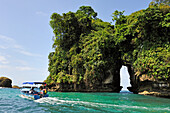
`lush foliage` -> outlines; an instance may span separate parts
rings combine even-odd
[[[89,6],[83,6],[75,13],[71,12],[61,15],[54,13],[51,17],[50,25],[54,30],[55,38],[54,42],[53,47],[56,51],[49,54],[49,70],[50,74],[46,81],[48,84],[63,83],[85,84],[87,86],[92,85],[97,82],[100,84],[105,77],[108,70],[112,68],[115,71],[120,68],[121,64],[119,63],[120,57],[119,50],[115,43],[113,35],[114,29],[113,25],[107,22],[104,22],[96,17],[97,13]]]
[[[170,52],[169,54],[170,48],[170,47],[168,44],[167,47],[159,47],[153,48],[146,50],[144,50],[139,54],[138,55],[139,58],[135,61],[134,65],[136,69],[136,71],[140,72],[140,74],[146,74],[151,77],[153,76],[156,80],[157,78],[160,79],[165,79],[169,78],[170,72],[169,68],[170,66],[170,61],[169,63],[170,57]]]
[[[169,51],[170,29],[170,6],[162,4],[152,4],[145,10],[138,11],[128,16],[120,16],[119,22],[120,23],[116,25],[115,30],[116,28],[115,37],[120,40],[117,41],[119,41],[120,49],[122,52],[122,60],[123,60],[125,64],[132,64],[135,72],[139,72],[139,75],[146,74],[149,76],[153,76],[156,79],[166,79],[170,78],[170,63],[169,59],[170,55]]]
[[[170,49],[169,45],[170,29],[170,6],[165,4],[159,3],[155,2],[152,2],[147,9],[135,12],[128,16],[123,15],[124,11],[123,12],[115,11],[113,14],[113,21],[116,21],[114,26],[107,22],[103,22],[101,19],[97,18],[97,13],[89,6],[83,6],[78,9],[76,13],[72,12],[64,13],[62,15],[55,13],[51,16],[50,24],[53,29],[55,35],[53,47],[56,51],[49,53],[49,70],[50,74],[46,81],[48,84],[65,83],[84,84],[91,87],[96,84],[102,84],[104,79],[108,76],[107,73],[109,71],[114,75],[119,76],[119,71],[122,65],[126,65],[129,64],[133,66],[135,72],[140,72],[140,74],[147,74],[148,76],[152,76],[156,79],[166,79],[170,78],[170,55],[169,51]]]

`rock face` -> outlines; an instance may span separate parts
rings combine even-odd
[[[67,92],[117,92],[117,93],[121,91],[122,87],[120,85],[120,77],[119,72],[115,72],[113,75],[113,72],[110,70],[106,72],[106,74],[107,76],[103,78],[104,79],[100,82],[97,81],[93,84],[88,84],[88,86],[85,85],[87,84],[82,83],[78,84],[70,83],[64,83],[54,84],[48,85],[48,91],[52,91]]]
[[[66,92],[117,92],[117,93],[121,91],[122,87],[120,85],[120,71],[119,71],[121,67],[121,63],[119,63],[116,65],[116,69],[112,67],[111,66],[106,69],[103,69],[98,77],[95,77],[97,78],[90,82],[89,82],[91,78],[92,77],[88,77],[88,79],[86,82],[83,78],[81,81],[77,82],[64,82],[63,80],[59,83],[55,82],[51,83],[52,80],[50,80],[50,82],[46,80],[45,82],[47,83],[48,91]]]
[[[139,74],[139,72],[134,73],[133,70],[133,69],[130,65],[128,68],[130,76],[131,83],[132,87],[128,87],[128,90],[136,94],[149,95],[155,96],[162,97],[170,98],[170,79],[164,80],[160,80],[152,78],[154,77],[149,77],[145,74]]]
[[[111,84],[109,85],[105,85],[97,87],[93,89],[94,88],[90,88],[88,89],[83,86],[84,85],[69,84],[58,84],[54,86],[48,86],[49,89],[47,90],[50,91],[65,92],[121,92],[119,91],[123,88],[120,86],[119,88],[115,87],[114,88]],[[76,86],[76,91],[75,89]]]
[[[0,77],[0,87],[6,87],[11,88],[12,87],[11,82],[12,84],[12,80],[6,77]]]

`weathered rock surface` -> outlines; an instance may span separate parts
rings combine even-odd
[[[52,91],[67,92],[121,92],[119,91],[123,88],[121,86],[119,87],[115,87],[111,84],[99,85],[95,87],[87,88],[86,88],[84,84],[78,84],[80,85],[76,84],[58,84],[56,85],[48,86],[48,91]]]
[[[11,83],[12,85],[12,80],[6,77],[0,77],[0,87],[6,87],[11,88],[12,87]]]
[[[128,87],[128,90],[136,94],[149,95],[160,97],[170,98],[170,79],[164,80],[159,80],[155,79],[152,77],[150,77],[145,74],[141,74],[138,72],[134,73],[133,70],[133,69],[130,65],[128,69],[129,70],[131,71],[129,71],[131,83],[132,87]]]
[[[162,97],[165,97],[170,98],[170,82],[167,80],[162,81],[160,80],[146,80],[142,81],[140,80],[137,86],[138,86],[137,89],[136,89],[139,94],[150,95]]]
[[[153,96],[162,97],[170,98],[170,92],[154,92],[142,91],[144,92],[139,92],[139,94],[144,95],[149,95]]]
[[[78,84],[74,83],[64,83],[54,84],[48,85],[48,91],[66,92],[117,92],[117,93],[121,91],[122,87],[121,85],[120,87],[120,75],[119,71],[115,72],[114,70],[110,69],[109,68],[106,72],[105,70],[105,74],[100,73],[102,74],[100,75],[104,78],[103,79],[99,81],[97,79],[93,84],[91,83],[85,84],[87,83],[82,82]]]
[[[147,95],[151,95],[155,96],[162,97],[170,98],[170,82],[167,80],[162,81],[160,80],[156,80],[152,81],[142,81],[139,85],[141,86],[138,86],[138,93],[140,94]]]

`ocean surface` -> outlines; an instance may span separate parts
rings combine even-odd
[[[69,92],[65,93],[57,92],[48,92],[50,96],[46,98],[42,98],[38,100],[32,100],[25,98],[22,97],[19,89],[1,88],[0,89],[0,113],[70,113],[68,112],[77,113],[95,113],[93,112],[102,113],[155,113],[170,113],[170,99],[162,98],[133,94],[128,92],[116,93],[81,93]]]

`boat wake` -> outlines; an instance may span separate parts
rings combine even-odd
[[[68,104],[72,106],[77,106],[75,105],[82,106],[91,107],[95,107],[99,108],[97,107],[107,108],[111,108],[115,107],[113,108],[129,109],[140,109],[152,111],[154,110],[155,111],[170,111],[170,107],[163,108],[155,107],[150,108],[152,107],[135,106],[125,105],[108,104],[99,103],[91,102],[80,101],[76,100],[75,102],[75,100],[71,100],[61,99],[54,97],[45,97],[47,98],[43,98],[36,100],[34,100],[35,102],[40,103],[47,103],[53,105],[61,105]]]
[[[22,98],[25,98],[31,100],[33,99],[27,96],[22,95],[18,95]]]

